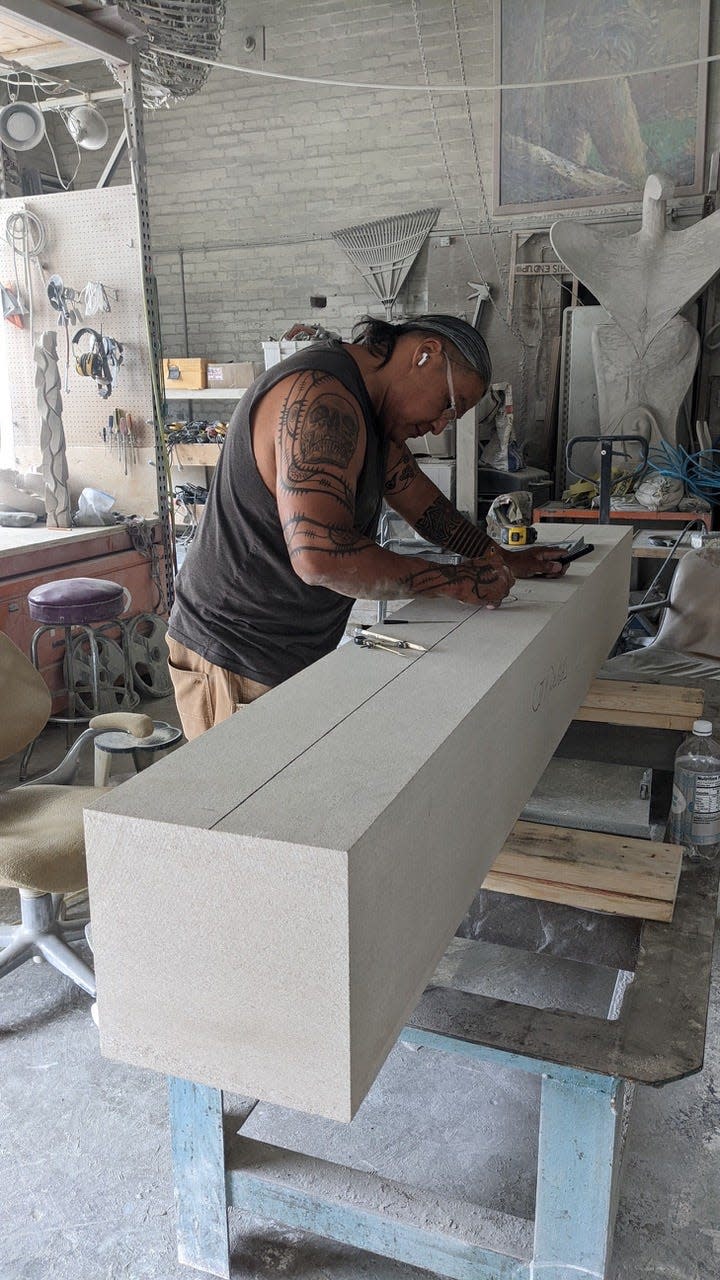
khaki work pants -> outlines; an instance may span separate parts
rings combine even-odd
[[[234,673],[212,663],[168,636],[169,668],[185,738],[191,740],[230,717],[241,707],[254,701],[272,687]]]

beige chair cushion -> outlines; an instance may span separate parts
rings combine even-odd
[[[35,669],[30,661],[5,634],[0,633],[0,696],[3,712],[0,718],[0,759],[4,759],[21,750],[40,733],[46,724],[51,711],[52,702],[50,693],[42,677]]]
[[[83,809],[105,792],[93,787],[37,785],[13,789],[0,796],[0,884],[45,892],[70,892],[84,888],[87,884],[84,844]]]

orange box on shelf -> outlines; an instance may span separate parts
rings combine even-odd
[[[206,370],[208,362],[206,358],[170,358],[163,358],[163,369],[166,386],[170,388],[180,388],[190,390],[201,390],[206,388],[207,384]]]

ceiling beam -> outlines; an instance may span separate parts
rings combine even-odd
[[[71,66],[90,62],[103,56],[77,45],[71,45],[58,41],[48,41],[41,44],[33,45],[31,49],[26,46],[15,48],[4,48],[0,60],[10,60],[28,70],[41,71],[63,66]]]
[[[3,14],[20,19],[23,25],[48,36],[48,44],[52,47],[57,44],[57,51],[46,52],[56,60],[45,65],[61,65],[79,60],[78,52],[82,54],[85,61],[100,59],[119,65],[127,64],[132,58],[133,47],[124,38],[102,28],[91,19],[79,15],[48,0],[3,0],[0,4],[0,19]],[[35,59],[41,52],[36,49],[28,55]]]
[[[53,97],[40,101],[36,104],[42,112],[51,112],[60,109],[68,109],[87,104],[88,100],[95,105],[104,102],[120,101],[123,96],[123,90],[119,87],[102,90],[97,90],[60,97]]]

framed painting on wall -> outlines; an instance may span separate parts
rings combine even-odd
[[[672,177],[678,195],[698,194],[703,190],[707,69],[708,54],[709,0],[593,0],[545,0],[542,4],[520,0],[495,0],[495,75],[497,84],[524,84],[608,76],[579,83],[497,90],[495,128],[495,212],[511,214],[640,200],[647,174],[661,170]],[[693,65],[639,74],[631,73],[688,61]]]

